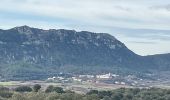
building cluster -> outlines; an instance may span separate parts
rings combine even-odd
[[[67,77],[63,76],[51,77],[46,80],[48,81],[55,82],[64,83],[68,83],[77,82],[81,83],[85,82],[98,83],[116,84],[117,85],[125,85],[138,86],[141,82],[142,84],[143,80],[133,75],[123,76],[118,75],[116,74],[109,73],[105,74],[91,75],[88,74],[86,75],[74,75],[68,76],[67,74]]]
[[[108,73],[109,74],[97,75],[96,74],[96,78],[99,79],[111,79],[115,77],[118,77],[119,75]]]
[[[52,81],[59,82],[63,81],[61,82],[65,81],[67,82],[70,81],[74,82],[72,81],[83,82],[93,82],[93,83],[97,82],[101,82],[105,80],[112,80],[119,77],[119,75],[108,73],[106,74],[92,75],[87,75],[89,74],[85,75],[76,75],[69,77],[65,78],[67,77],[60,76],[56,77],[51,77],[46,80],[48,81]],[[117,84],[119,83],[117,82],[113,82]],[[121,82],[120,83],[121,85]]]

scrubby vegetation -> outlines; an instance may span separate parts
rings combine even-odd
[[[9,81],[13,80],[15,81],[43,80],[47,78],[52,76],[56,76],[56,74],[61,72],[75,74],[94,74],[92,75],[103,73],[113,73],[121,75],[130,75],[132,74],[136,76],[140,76],[144,77],[148,75],[148,73],[152,73],[158,75],[163,74],[163,75],[168,77],[170,72],[167,73],[167,71],[170,71],[170,54],[157,55],[147,56],[141,56],[136,54],[132,51],[127,48],[122,42],[118,40],[113,36],[109,34],[105,33],[97,33],[85,31],[77,32],[74,30],[69,30],[61,29],[57,30],[53,29],[47,30],[40,29],[27,26],[16,27],[11,29],[5,30],[0,30],[0,75],[2,79],[0,80],[5,81]],[[154,78],[152,76],[148,78]],[[155,76],[156,80],[158,78]],[[157,71],[160,73],[158,74]],[[166,73],[163,72],[166,71]]]
[[[37,84],[36,83],[33,87],[34,92],[38,92],[41,88],[41,85]]]
[[[60,87],[50,86],[44,91],[40,89],[42,87],[38,84],[32,87],[33,88],[26,86],[21,86],[17,87],[14,89],[9,89],[5,87],[0,87],[0,100],[170,100],[170,90],[166,89],[161,89],[153,88],[149,89],[125,88],[121,88],[116,90],[108,91],[104,91],[92,90],[85,94],[78,94],[68,90],[62,90],[64,89]],[[17,91],[20,90],[22,91]]]

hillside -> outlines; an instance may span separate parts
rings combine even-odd
[[[92,74],[100,73],[104,73],[109,72],[126,74],[131,73],[142,73],[150,71],[152,68],[156,69],[162,67],[169,67],[169,55],[163,56],[148,56],[144,57],[136,54],[130,50],[122,43],[114,37],[108,34],[104,33],[94,33],[85,31],[77,32],[73,30],[69,30],[61,29],[57,30],[53,29],[47,30],[32,28],[28,26],[20,26],[22,27],[17,27],[7,30],[0,30],[0,67],[1,77],[11,79],[17,79],[22,77],[22,79],[40,79],[52,75],[54,75],[60,72],[80,74],[87,73],[94,73]],[[160,63],[157,63],[159,59]]]

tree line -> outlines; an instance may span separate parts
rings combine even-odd
[[[64,90],[63,88],[50,85],[45,90],[41,90],[41,85],[37,84],[32,87],[26,86],[21,86],[17,87],[14,89],[10,89],[6,87],[0,87],[0,100],[170,100],[170,91],[169,89],[151,88],[147,89],[131,88],[122,88],[110,91],[106,91],[90,90],[88,93],[84,94],[79,94],[69,90]]]

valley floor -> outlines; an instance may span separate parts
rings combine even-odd
[[[4,82],[0,82],[0,86],[9,87],[7,88],[13,89],[19,86],[28,86],[33,87],[35,84],[39,84],[43,87],[41,89],[44,91],[47,87],[51,85],[59,87],[61,87],[65,90],[70,90],[80,94],[85,94],[91,90],[101,90],[99,91],[108,90],[114,90],[120,88],[153,88],[151,87],[166,89],[170,89],[170,84],[168,85],[169,84],[164,85],[166,84],[159,84],[155,83],[155,85],[153,82],[152,86],[148,87],[137,87],[126,85],[109,84],[105,83],[100,83],[84,82],[80,82],[64,83],[58,83],[50,82],[35,80],[31,80],[33,81],[14,81]]]
[[[120,88],[132,88],[132,86],[124,85],[109,84],[105,83],[97,83],[85,82],[81,82],[65,83],[57,83],[51,82],[41,81],[35,80],[33,81],[14,81],[4,82],[0,82],[0,86],[9,87],[11,89],[16,88],[18,86],[31,86],[31,87],[35,85],[35,84],[39,84],[43,87],[42,90],[45,90],[48,86],[52,85],[54,86],[61,87],[65,90],[69,90],[73,91],[77,93],[84,94],[91,90],[112,90]]]

